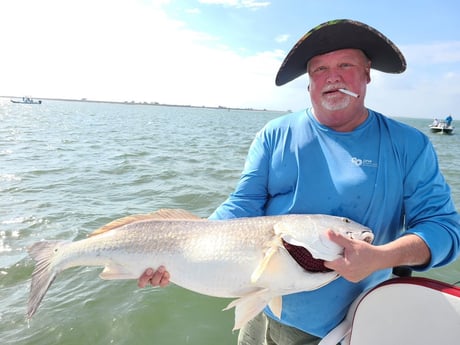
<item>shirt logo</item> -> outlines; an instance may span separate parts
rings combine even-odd
[[[353,164],[359,167],[363,166],[364,167],[370,167],[375,168],[377,167],[377,163],[369,159],[363,159],[355,157],[352,157],[351,160],[352,164]]]

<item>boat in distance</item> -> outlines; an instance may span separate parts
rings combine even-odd
[[[445,120],[439,120],[435,118],[431,124],[429,126],[431,132],[433,133],[448,134],[452,134],[454,130],[454,127],[452,123],[453,120],[451,115],[447,116]]]
[[[36,100],[31,97],[23,97],[20,99],[11,99],[9,100],[13,103],[20,104],[42,104],[42,101],[40,100]]]

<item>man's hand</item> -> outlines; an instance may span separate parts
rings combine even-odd
[[[343,257],[332,261],[328,261],[323,264],[328,268],[334,270],[346,279],[352,282],[359,282],[374,272],[378,270],[391,268],[399,266],[423,266],[429,264],[431,258],[431,254],[430,250],[424,241],[418,236],[414,234],[408,234],[386,244],[376,246],[363,241],[350,239],[331,230],[327,232],[328,238],[344,248]]]
[[[138,287],[143,288],[149,284],[155,287],[159,286],[161,287],[165,287],[169,284],[170,280],[170,276],[168,270],[167,272],[164,266],[160,266],[155,272],[152,268],[147,268],[138,280]]]
[[[377,263],[379,247],[370,244],[364,241],[350,239],[342,235],[331,230],[330,229],[327,233],[328,238],[344,248],[343,257],[332,261],[327,261],[323,264],[328,268],[334,270],[346,279],[352,282],[359,282],[371,274],[376,270],[379,269]]]

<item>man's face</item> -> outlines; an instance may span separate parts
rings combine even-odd
[[[359,102],[363,104],[366,88],[366,84],[370,82],[370,62],[361,50],[355,49],[342,49],[313,57],[308,64],[307,71],[309,75],[310,81],[309,89],[313,105],[316,110],[335,111],[345,109],[354,103]],[[337,90],[340,88],[344,88],[361,95],[358,99],[342,93]]]

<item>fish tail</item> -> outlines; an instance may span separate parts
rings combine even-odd
[[[30,319],[35,313],[48,289],[56,278],[57,272],[53,264],[52,266],[54,256],[59,250],[59,248],[67,241],[42,241],[34,244],[27,249],[29,254],[35,262],[35,268],[32,274],[32,278],[28,303],[27,314],[27,318]]]

